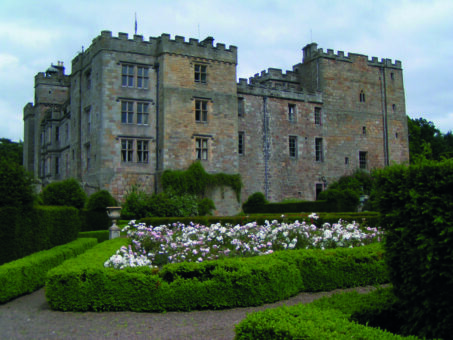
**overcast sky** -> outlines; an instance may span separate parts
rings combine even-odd
[[[433,122],[443,133],[453,130],[453,0],[425,1],[382,0],[378,1],[359,0],[321,1],[284,0],[279,1],[231,0],[160,1],[156,0],[135,1],[99,0],[0,0],[0,137],[23,141],[23,107],[34,100],[34,76],[61,60],[65,63],[67,75],[71,70],[71,61],[82,48],[88,48],[92,40],[103,30],[110,30],[115,37],[120,32],[128,33],[131,39],[134,33],[134,16],[137,15],[138,31],[146,39],[166,33],[182,36],[203,39],[207,36],[213,36],[217,42],[238,46],[237,78],[247,78],[270,67],[289,70],[303,58],[301,50],[307,43],[316,42],[320,48],[337,50],[402,61],[406,100],[406,113],[413,118],[421,117]]]

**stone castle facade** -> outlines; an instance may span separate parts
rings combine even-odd
[[[89,48],[73,58],[71,74],[66,76],[62,62],[35,76],[35,101],[24,107],[24,166],[45,184],[68,178],[77,178],[88,193],[105,188],[121,201],[134,184],[149,192],[157,192],[160,187],[159,177],[165,169],[187,169],[193,161],[200,160],[208,173],[241,174],[244,184],[242,199],[257,191],[263,192],[271,202],[293,197],[311,201],[331,182],[358,169],[369,170],[408,161],[409,157],[404,88],[401,62],[349,53],[324,51],[312,43],[303,47],[303,60],[284,73],[278,69],[269,69],[248,79],[236,81],[237,47],[215,44],[210,36],[202,41],[177,36],[173,39],[167,34],[145,40],[137,34],[131,39],[124,32],[113,38],[111,31],[102,31]],[[232,214],[241,210],[235,194],[226,187],[210,193],[216,204],[219,214]]]

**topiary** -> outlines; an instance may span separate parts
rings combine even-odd
[[[74,179],[68,179],[66,180],[52,183],[46,186],[42,191],[41,196],[45,205],[70,206],[80,209],[85,206],[86,199],[86,195],[78,181]]]
[[[89,196],[86,206],[87,211],[101,211],[105,212],[106,211],[106,207],[110,207],[118,205],[116,201],[113,197],[107,190],[101,190]]]

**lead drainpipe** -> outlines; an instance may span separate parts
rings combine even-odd
[[[156,194],[158,191],[157,180],[158,180],[157,176],[158,174],[160,158],[159,155],[159,149],[160,145],[159,138],[159,83],[160,85],[159,78],[159,63],[155,62],[154,67],[156,71],[156,132],[155,155],[156,153],[155,160],[156,164],[155,169],[155,183],[154,188]]]
[[[269,198],[269,180],[268,175],[269,171],[268,167],[269,153],[268,129],[269,121],[268,123],[267,108],[267,97],[263,97],[263,150],[264,152],[265,180],[264,187],[266,200],[267,199]]]
[[[381,94],[382,102],[383,124],[383,128],[384,150],[384,166],[388,166],[389,164],[389,157],[388,134],[388,121],[387,104],[386,83],[385,68],[384,66],[380,68],[381,72]]]
[[[82,134],[82,112],[83,108],[82,97],[82,79],[84,55],[84,49],[82,45],[81,59],[80,57],[80,61],[79,80],[79,111],[78,116],[79,114],[78,120],[79,126],[77,130],[78,130],[78,145],[79,161],[77,167],[77,171],[79,180],[82,181],[82,159],[83,161],[82,152],[82,142],[81,138]]]

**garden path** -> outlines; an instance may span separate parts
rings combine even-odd
[[[291,306],[300,303],[308,303],[324,296],[328,296],[338,292],[357,290],[363,294],[375,288],[369,286],[328,292],[310,293],[301,293],[289,299],[275,303],[257,307],[239,308],[214,311],[210,310],[186,312],[149,313],[119,312],[60,312],[51,310],[46,301],[44,288],[31,294],[20,297],[0,306],[0,339],[126,339],[160,339],[165,340],[176,339],[180,340],[191,339],[234,339],[234,326],[242,320],[249,313],[283,305]]]

